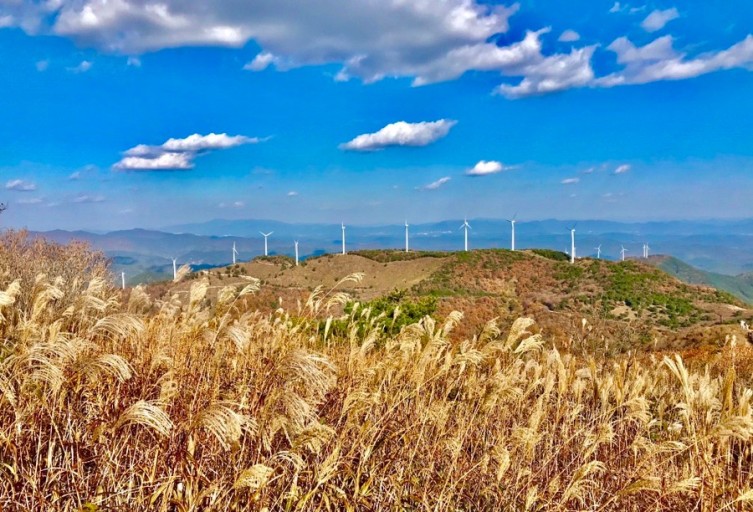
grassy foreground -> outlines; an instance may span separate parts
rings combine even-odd
[[[346,299],[335,291],[317,290],[301,308],[264,315],[244,308],[245,297],[255,292],[258,283],[222,290],[214,303],[206,300],[208,284],[195,280],[189,294],[155,302],[139,287],[124,294],[110,286],[102,259],[78,247],[60,248],[6,234],[0,254],[0,510],[465,510],[749,510],[753,501],[751,441],[753,437],[752,390],[745,388],[735,370],[738,361],[751,358],[750,348],[731,340],[724,352],[729,364],[725,375],[689,371],[680,358],[670,355],[643,362],[631,357],[617,360],[587,360],[556,352],[543,334],[530,334],[535,321],[523,317],[502,334],[492,319],[473,339],[451,343],[449,333],[463,318],[457,312],[440,321],[427,317],[393,335],[384,334],[391,318],[373,318],[368,310],[356,308],[348,315],[346,334],[333,335],[326,311]]]

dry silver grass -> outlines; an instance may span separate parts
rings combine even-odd
[[[549,348],[533,319],[519,319],[506,334],[491,320],[478,336],[463,341],[451,337],[463,315],[455,311],[443,319],[425,318],[391,338],[379,326],[385,319],[355,307],[344,331],[328,328],[314,316],[345,299],[334,290],[314,292],[304,315],[247,311],[239,298],[259,285],[250,281],[243,291],[228,290],[218,303],[208,304],[206,282],[194,283],[186,305],[178,299],[152,303],[143,291],[132,290],[127,303],[119,306],[120,293],[100,281],[88,284],[70,275],[64,280],[42,276],[31,282],[6,279],[0,301],[5,341],[0,361],[0,509],[79,510],[94,502],[101,508],[153,510],[460,510],[744,510],[751,502],[753,447],[753,394],[733,369],[720,376],[688,367],[679,356],[657,361],[579,359]]]

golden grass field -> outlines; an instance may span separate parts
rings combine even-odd
[[[189,293],[155,301],[140,287],[123,292],[113,288],[104,259],[80,246],[58,247],[13,232],[2,236],[0,267],[0,510],[18,511],[430,510],[434,511],[519,510],[678,511],[750,510],[753,504],[751,391],[737,368],[749,368],[751,347],[731,337],[724,347],[725,372],[687,368],[680,356],[589,358],[558,352],[531,318],[520,318],[504,333],[492,319],[475,335],[457,342],[449,333],[464,320],[460,312],[424,319],[389,337],[380,326],[391,319],[371,316],[369,310],[357,308],[346,318],[346,329],[335,334],[327,313],[345,300],[338,288],[317,288],[302,306],[264,314],[246,307],[248,297],[257,292],[258,282],[248,278],[244,287],[228,287],[208,302],[206,281],[194,280]]]

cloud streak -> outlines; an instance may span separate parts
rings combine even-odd
[[[390,124],[376,132],[359,135],[350,141],[339,145],[340,149],[352,151],[371,151],[380,150],[392,146],[406,146],[419,147],[429,145],[446,136],[457,121],[453,120],[442,119],[437,121],[429,122],[410,123],[402,121]]]
[[[247,144],[256,144],[262,139],[243,136],[242,135],[230,136],[224,133],[219,134],[211,133],[207,135],[193,134],[184,138],[171,138],[161,145],[156,146],[140,144],[125,151],[122,159],[112,166],[117,170],[130,171],[170,171],[189,170],[195,167],[194,161],[197,156],[210,151],[227,149]]]
[[[624,174],[630,171],[632,167],[628,164],[622,164],[615,169],[614,174],[617,175]]]
[[[27,181],[20,179],[13,179],[6,182],[5,189],[8,190],[20,192],[29,192],[37,190],[37,187],[35,183]]]
[[[439,179],[420,188],[420,190],[427,191],[433,191],[438,189],[450,181],[451,181],[451,177],[443,177]]]

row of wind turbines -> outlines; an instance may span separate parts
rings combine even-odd
[[[569,230],[571,237],[570,250],[565,252],[570,256],[570,263],[574,264],[577,257],[576,252],[575,226],[572,226]],[[469,230],[473,229],[466,218],[463,223],[458,229],[464,231],[464,251],[469,252]],[[517,221],[515,216],[511,219],[506,219],[511,228],[511,235],[510,250],[516,251],[516,235],[515,226]],[[404,251],[409,253],[410,249],[409,223],[406,220],[404,224],[405,232],[405,242]],[[268,246],[269,237],[275,232],[271,231],[266,233],[260,231],[259,234],[263,236],[264,240],[264,257],[269,255]],[[342,236],[341,243],[342,241],[341,255],[347,254],[346,247],[346,227],[343,221],[341,224]],[[299,266],[299,240],[294,240],[294,254],[295,266]],[[232,251],[232,261],[233,265],[237,264],[239,254],[235,242],[233,242]],[[172,258],[173,270],[173,278],[177,279],[178,271],[177,258]],[[649,257],[650,246],[645,242],[643,245],[643,258],[646,259]],[[625,261],[628,250],[623,245],[620,250],[621,260]],[[601,252],[602,246],[601,244],[594,248],[596,252],[596,258],[601,260]],[[125,288],[125,272],[121,274],[123,290]]]

